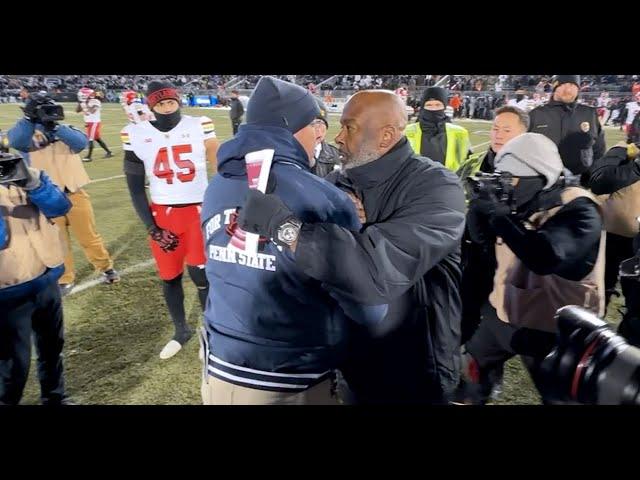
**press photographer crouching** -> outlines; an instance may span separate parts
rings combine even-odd
[[[19,404],[28,375],[31,357],[31,335],[33,331],[38,354],[38,372],[41,388],[41,400],[43,404],[61,404],[68,403],[64,390],[63,367],[61,354],[63,346],[63,311],[57,281],[64,271],[63,262],[64,254],[57,226],[48,219],[63,215],[71,208],[71,204],[64,193],[55,186],[44,172],[27,166],[22,157],[3,151],[0,155],[0,404]]]
[[[463,403],[486,403],[494,387],[500,380],[503,364],[518,353],[511,348],[511,338],[521,327],[542,332],[556,332],[555,311],[566,304],[580,305],[602,315],[604,308],[603,286],[604,276],[604,249],[603,220],[595,199],[585,188],[567,187],[562,177],[563,165],[556,146],[551,140],[541,134],[525,133],[514,138],[505,144],[495,159],[496,174],[478,174],[470,180],[471,199],[467,219],[470,238],[490,257],[495,268],[491,293],[483,305],[480,325],[463,347],[463,378],[457,393],[457,401]],[[528,357],[523,358],[537,386],[539,379],[539,361]]]

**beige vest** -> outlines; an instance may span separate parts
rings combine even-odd
[[[632,238],[636,236],[640,232],[639,225],[637,218],[640,214],[640,180],[609,195],[600,195],[598,199],[603,210],[605,226],[606,231],[619,235]]]
[[[58,228],[39,211],[28,199],[26,192],[14,186],[7,187],[0,186],[0,204],[1,214],[6,223],[9,234],[9,243],[5,249],[0,250],[0,289],[18,285],[34,279],[44,273],[47,267],[52,268],[63,264],[64,252]]]
[[[29,153],[32,166],[46,172],[53,182],[63,190],[66,188],[69,192],[74,193],[91,181],[86,171],[79,155],[72,152],[67,144],[61,141],[57,141],[44,148]]]
[[[591,310],[600,316],[604,316],[604,257],[606,236],[604,230],[601,235],[598,256],[593,270],[580,281],[571,281],[553,274],[540,276],[530,271],[499,238],[495,245],[497,267],[494,278],[494,288],[489,298],[491,305],[495,308],[500,319],[515,326],[532,328],[552,332],[556,331],[555,311],[566,305],[578,305]],[[595,201],[595,197],[585,190],[577,187],[568,187],[561,194],[562,206],[579,197],[588,197]],[[534,227],[539,227],[560,210],[561,206],[534,214],[529,220]]]

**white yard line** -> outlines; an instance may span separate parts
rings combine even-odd
[[[123,174],[119,175],[117,175],[109,177],[96,179],[90,182],[91,184],[98,183],[115,179],[123,178],[126,176]]]
[[[476,145],[472,145],[471,149],[476,149],[478,147],[490,144],[491,143],[490,139],[489,141],[483,142]]]
[[[74,287],[68,295],[73,295],[79,293],[83,291],[104,283],[102,277],[100,277],[95,279],[89,280],[78,285]],[[147,269],[150,266],[154,265],[155,261],[154,259],[150,259],[143,262],[136,264],[125,269],[119,272],[120,276],[122,277],[135,272]]]

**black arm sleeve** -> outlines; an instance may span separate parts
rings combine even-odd
[[[150,209],[145,189],[145,174],[144,165],[140,159],[131,151],[125,151],[124,164],[124,168],[127,184],[134,208],[139,217],[145,225],[147,229],[155,225]]]
[[[593,192],[598,195],[603,194],[609,194],[628,186],[640,180],[640,172],[637,165],[634,161],[627,161],[627,152],[625,148],[621,147],[614,147],[607,152],[602,158],[596,159],[591,171],[590,187]]]
[[[304,224],[301,230],[296,251],[296,261],[306,274],[325,283],[326,288],[333,289],[353,301],[367,305],[377,305],[391,302],[405,292],[447,255],[457,250],[463,233],[465,204],[463,191],[456,176],[442,169],[415,182],[402,205],[390,217],[379,223],[373,223],[359,233],[328,223]]]
[[[602,219],[596,204],[588,198],[580,197],[568,203],[555,215],[546,222],[537,230],[526,230],[522,224],[512,217],[497,217],[493,223],[496,232],[528,269],[539,275],[557,274],[565,278],[576,280],[583,278],[594,266],[584,259],[591,258],[595,261],[602,229]]]

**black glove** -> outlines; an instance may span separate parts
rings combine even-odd
[[[511,212],[510,206],[496,199],[489,199],[479,198],[471,201],[469,210],[486,217],[487,219],[491,220],[496,217],[503,216],[508,216]]]
[[[295,219],[295,215],[282,201],[276,194],[265,194],[257,190],[252,189],[248,192],[244,206],[240,209],[238,217],[238,224],[241,229],[247,232],[253,233],[271,239],[277,238],[277,229],[291,219]]]
[[[475,198],[470,203],[466,219],[468,231],[473,242],[481,245],[488,242],[493,244],[496,235],[491,222],[496,218],[511,215],[511,210],[509,206],[497,200],[497,198],[490,199],[482,198]]]
[[[165,252],[172,251],[176,249],[179,243],[179,238],[175,234],[168,230],[160,228],[156,225],[154,225],[149,229],[149,233],[152,239],[159,244],[160,248]]]

